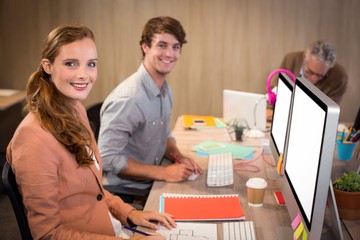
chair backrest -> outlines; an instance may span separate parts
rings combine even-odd
[[[19,192],[16,181],[15,176],[11,168],[11,166],[6,160],[2,173],[2,179],[4,186],[4,187],[12,205],[16,218],[21,235],[23,240],[28,240],[32,239],[31,233],[30,230],[27,219],[24,209],[22,201],[22,198]]]
[[[87,115],[91,125],[96,141],[98,140],[98,138],[100,127],[100,112],[103,102],[98,102],[100,103],[96,103],[87,108]]]
[[[147,189],[141,190],[130,188],[125,187],[120,185],[110,186],[112,185],[107,185],[103,187],[110,192],[119,196],[125,201],[126,201],[125,196],[138,196],[143,197],[148,195],[151,188]],[[100,127],[100,112],[103,102],[99,102],[92,105],[87,108],[87,115],[91,125],[96,140],[97,142],[98,138]]]

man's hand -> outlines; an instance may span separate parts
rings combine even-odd
[[[193,168],[185,164],[181,163],[175,163],[168,166],[164,167],[164,181],[169,182],[179,182],[187,180],[189,176],[193,173]]]

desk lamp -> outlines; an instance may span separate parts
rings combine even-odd
[[[257,128],[257,122],[256,117],[257,107],[260,102],[266,99],[266,95],[262,96],[264,97],[259,98],[256,102],[254,106],[253,112],[254,122],[254,126],[250,129],[244,132],[244,135],[248,137],[255,138],[260,138],[265,136],[265,133],[261,130]]]

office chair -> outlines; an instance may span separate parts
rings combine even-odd
[[[6,160],[2,173],[2,179],[4,186],[13,208],[16,218],[21,235],[22,239],[25,240],[31,240],[32,238],[27,219],[23,205],[22,201],[22,197],[19,192],[16,181],[15,176],[11,168],[11,166]]]
[[[110,192],[122,198],[124,202],[131,203],[132,203],[135,196],[138,197],[147,197],[150,191],[150,187],[149,189],[142,190],[130,188],[119,185],[104,185],[104,188]],[[94,134],[95,136],[96,141],[98,141],[101,120],[100,122],[100,112],[103,102],[99,102],[92,105],[87,108],[87,115]],[[134,204],[133,206],[138,209],[140,210],[144,207]]]
[[[100,128],[100,112],[103,102],[99,102],[92,105],[87,108],[87,115],[90,122],[91,127],[93,131],[96,140],[97,142]]]

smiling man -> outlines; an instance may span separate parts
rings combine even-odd
[[[173,94],[166,80],[167,76],[175,66],[180,56],[182,47],[186,42],[186,34],[179,21],[170,17],[157,17],[149,20],[144,27],[140,42],[143,58],[143,62],[136,72],[119,84],[105,100],[101,110],[101,124],[98,143],[103,162],[105,174],[105,180],[104,185],[120,185],[131,188],[142,189],[150,189],[153,180],[172,182],[180,182],[185,180],[193,174],[199,174],[203,171],[193,160],[181,154],[171,134],[171,122],[173,103]],[[175,162],[167,166],[161,166],[161,161],[165,157]],[[134,196],[120,195],[126,202],[134,202]]]
[[[339,104],[346,90],[348,77],[343,67],[336,62],[336,54],[334,49],[329,42],[323,41],[315,41],[309,45],[305,52],[298,52],[288,53],[283,60],[280,67],[289,70],[297,76],[301,76],[306,78],[321,90],[334,101]]]

